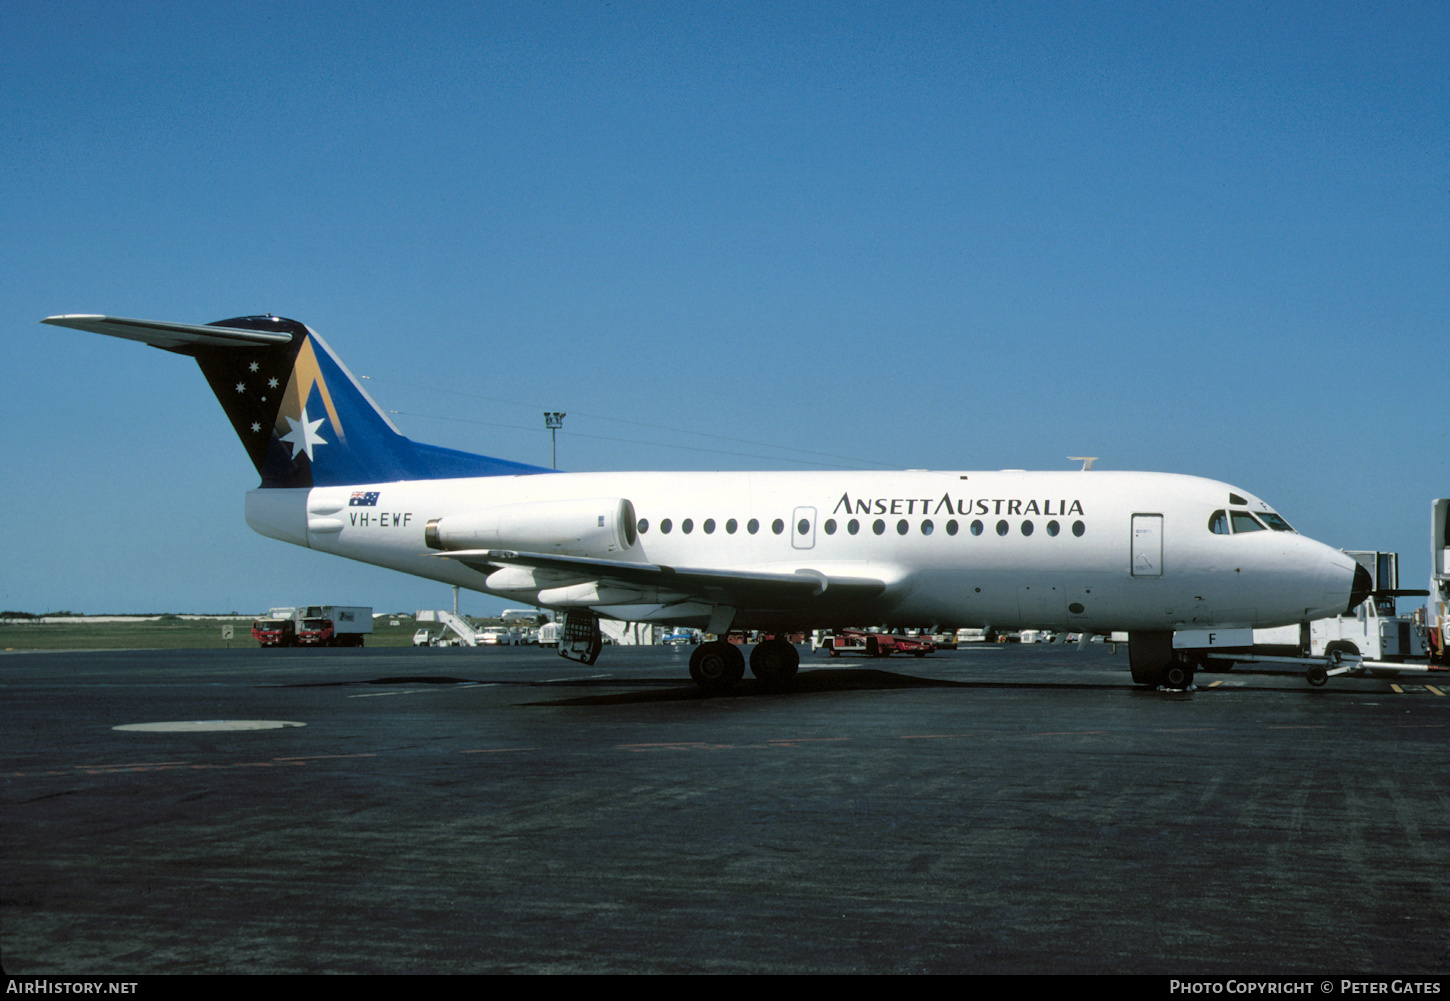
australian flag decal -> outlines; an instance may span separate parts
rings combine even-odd
[[[365,492],[359,491],[352,493],[349,502],[349,507],[373,507],[377,505],[380,492],[376,491]]]

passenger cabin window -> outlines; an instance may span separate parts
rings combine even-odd
[[[1231,521],[1234,534],[1264,530],[1264,526],[1257,521],[1254,516],[1245,511],[1231,511]]]
[[[1260,513],[1259,518],[1264,522],[1272,529],[1278,531],[1294,531],[1288,523],[1278,515],[1270,512]]]
[[[1231,535],[1226,510],[1218,510],[1211,515],[1208,524],[1209,529],[1213,534],[1226,535]]]

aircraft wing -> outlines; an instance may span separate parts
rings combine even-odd
[[[648,588],[735,607],[795,607],[829,592],[833,600],[861,600],[875,597],[885,591],[886,582],[872,578],[833,576],[809,569],[799,569],[791,573],[711,568],[689,568],[591,558],[495,550],[464,550],[439,553],[440,557],[454,559],[486,573],[503,566],[527,567],[600,583],[630,588]]]
[[[290,332],[271,332],[116,317],[101,315],[73,314],[48,317],[40,322],[143,342],[160,348],[173,349],[191,346],[212,347],[253,347],[288,343],[293,339]]]

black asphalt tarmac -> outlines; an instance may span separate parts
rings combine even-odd
[[[1131,686],[1122,650],[980,645],[923,659],[837,660],[807,653],[796,690],[769,694],[747,680],[735,695],[704,698],[687,679],[687,648],[611,648],[590,668],[536,649],[56,653],[0,655],[5,725],[0,732],[0,963],[9,975],[228,972],[1005,972],[1208,974],[1408,974],[1450,972],[1445,915],[1450,912],[1450,802],[1442,778],[1450,727],[1450,689],[1412,679],[1335,678],[1318,690],[1289,674],[1200,675],[1194,693],[1149,692]],[[226,730],[206,721],[272,721],[302,725]],[[181,729],[116,730],[116,726],[180,722]]]

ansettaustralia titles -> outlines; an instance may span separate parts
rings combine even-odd
[[[1046,500],[1011,498],[977,499],[955,499],[945,493],[940,499],[922,498],[857,498],[853,500],[848,493],[843,493],[833,509],[831,514],[907,514],[938,515],[943,513],[964,516],[972,514],[1022,516],[1028,515],[1061,516],[1084,513],[1080,500]]]

